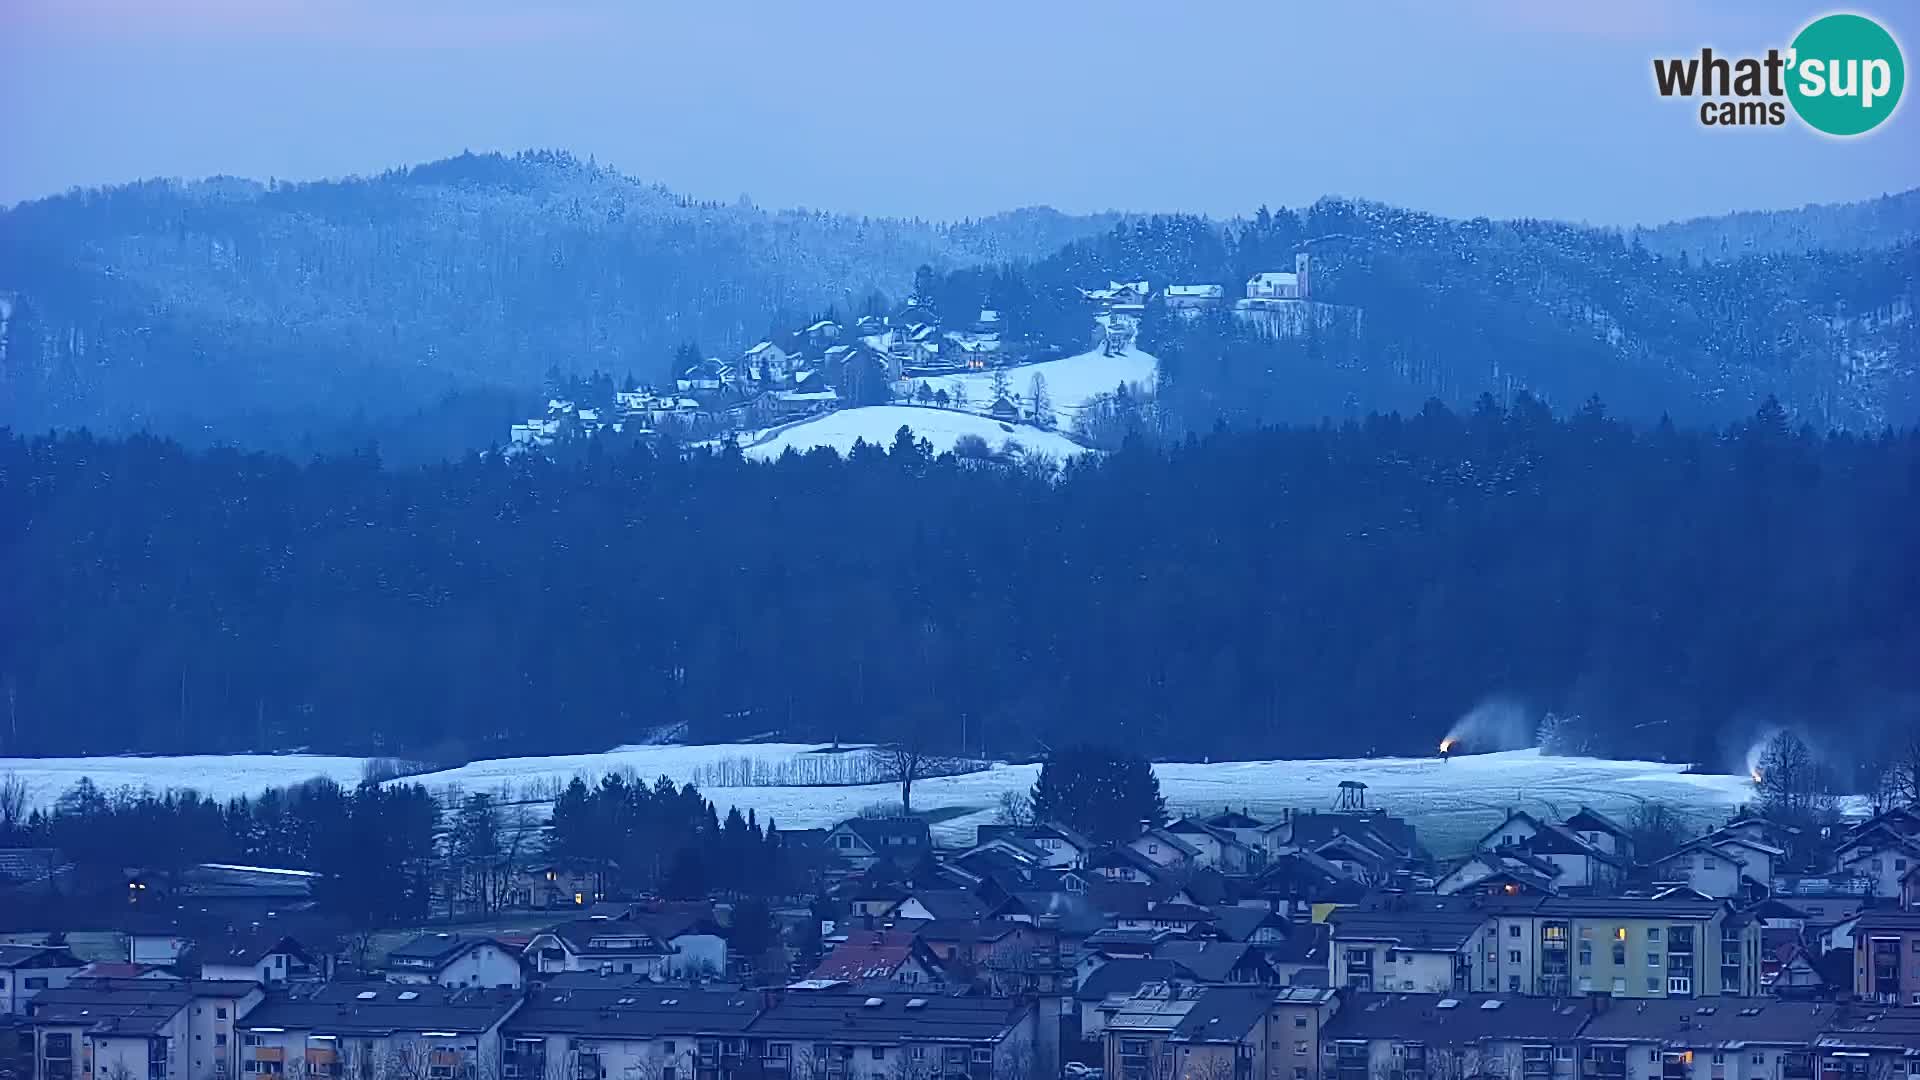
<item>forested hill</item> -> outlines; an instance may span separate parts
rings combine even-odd
[[[1311,334],[1276,338],[1222,312],[1196,319],[1177,318],[1150,301],[1139,342],[1165,364],[1162,417],[1177,429],[1206,431],[1221,418],[1243,423],[1416,409],[1430,396],[1464,409],[1482,392],[1506,401],[1523,389],[1566,409],[1597,393],[1621,414],[1650,422],[1668,414],[1684,422],[1729,423],[1776,396],[1799,421],[1863,430],[1920,420],[1920,334],[1913,319],[1920,239],[1863,247],[1857,233],[1840,250],[1777,251],[1712,262],[1659,253],[1620,232],[1538,221],[1455,220],[1371,203],[1330,199],[1222,225],[1187,217],[1140,218],[1031,264],[953,271],[935,289],[941,310],[965,310],[982,301],[1001,310],[1013,330],[1043,340],[1075,340],[1091,328],[1079,291],[1117,281],[1220,284],[1232,298],[1256,272],[1293,269],[1296,254],[1311,255],[1313,299],[1357,311],[1357,334],[1343,321]]]
[[[388,470],[364,455],[300,464],[273,455],[190,451],[155,439],[0,438],[0,754],[266,750],[295,746],[447,757],[602,748],[676,721],[701,740],[775,732],[794,739],[876,738],[1003,753],[1092,739],[1177,758],[1424,753],[1455,719],[1493,693],[1585,717],[1584,745],[1603,753],[1725,762],[1764,725],[1805,720],[1838,737],[1919,724],[1920,434],[1822,435],[1794,429],[1776,405],[1724,432],[1619,425],[1595,403],[1562,420],[1525,400],[1320,426],[1215,433],[1158,450],[1138,442],[1052,478],[1032,469],[932,456],[914,442],[750,464],[736,452],[679,454],[593,444],[575,458],[478,456],[434,469]]]
[[[490,388],[519,392],[519,413],[549,367],[658,380],[675,346],[693,340],[713,351],[749,345],[773,328],[789,331],[830,306],[857,313],[876,290],[902,296],[919,265],[946,267],[1040,255],[1113,223],[1114,216],[1074,217],[1039,208],[953,225],[698,203],[562,153],[467,155],[375,177],[321,183],[149,182],[29,202],[0,212],[0,422],[24,430],[88,425],[98,431],[151,430],[280,447],[302,432],[352,429],[333,443],[382,434],[424,408],[449,412],[428,421],[498,439],[514,408],[485,393]]]
[[[1920,188],[1853,203],[1810,205],[1794,210],[1748,211],[1690,219],[1630,232],[1651,251],[1673,256],[1684,254],[1695,260],[1729,260],[1755,254],[1861,250],[1899,245],[1920,236]]]

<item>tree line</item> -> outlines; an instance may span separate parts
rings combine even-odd
[[[311,460],[83,434],[0,440],[0,753],[238,752],[297,748],[439,760],[604,748],[672,723],[699,741],[753,736],[878,741],[925,755],[1013,756],[1091,738],[1158,759],[1425,753],[1454,720],[1494,693],[1585,718],[1592,752],[1694,760],[1732,769],[1758,731],[1816,718],[1848,740],[1913,726],[1920,585],[1911,553],[1920,530],[1920,437],[1910,431],[1858,435],[1794,429],[1777,403],[1724,430],[1621,424],[1596,401],[1565,417],[1525,397],[1510,409],[1486,397],[1464,414],[1441,405],[1336,423],[1208,432],[1156,447],[1133,437],[1111,454],[1058,469],[939,456],[914,437],[751,464],[731,445],[714,452],[595,442],[557,460],[476,455],[438,468],[388,469],[371,453]]]
[[[630,900],[650,893],[669,899],[703,900],[716,895],[754,901],[748,912],[764,912],[768,898],[802,894],[812,884],[815,850],[786,842],[773,824],[731,808],[723,818],[697,788],[662,777],[652,784],[612,772],[593,784],[577,777],[550,803],[515,799],[506,792],[430,791],[421,784],[367,780],[349,788],[324,777],[222,802],[190,790],[103,790],[84,776],[44,809],[27,807],[25,786],[14,776],[0,776],[0,847],[54,849],[73,870],[52,895],[21,894],[22,906],[42,905],[57,924],[138,904],[169,911],[193,867],[203,864],[248,865],[310,871],[319,910],[357,928],[414,924],[450,914],[481,915],[527,905],[530,875],[545,865],[590,873],[595,897]],[[8,913],[31,920],[36,912]]]

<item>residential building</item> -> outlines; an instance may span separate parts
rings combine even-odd
[[[435,985],[331,984],[308,994],[274,993],[241,1022],[241,1073],[280,1077],[291,1071],[305,1076],[368,1080],[395,1075],[440,1080],[481,1080],[498,1075],[503,1061],[500,1027],[522,1004],[520,993],[512,989],[450,988]]]
[[[1102,1054],[1105,1076],[1114,1080],[1164,1080],[1173,1076],[1171,1048],[1166,1043],[1206,991],[1203,987],[1171,982],[1148,984],[1124,999],[1109,999],[1096,1007],[1101,1016],[1097,1023],[1103,1042]]]
[[[1876,910],[1863,913],[1855,924],[1853,934],[1853,994],[1860,999],[1891,1005],[1920,1006],[1920,911]]]
[[[1310,299],[1309,255],[1300,252],[1295,259],[1295,269],[1290,272],[1273,271],[1258,273],[1247,281],[1245,293],[1246,299],[1253,301],[1290,301]]]
[[[901,866],[913,865],[933,849],[926,821],[918,818],[863,818],[845,820],[828,832],[826,840],[828,849],[851,867],[863,870],[884,859]]]
[[[1198,864],[1201,852],[1185,838],[1174,834],[1163,827],[1151,826],[1126,843],[1126,847],[1143,856],[1156,867],[1161,868],[1184,865],[1191,863]]]
[[[1457,1080],[1470,1077],[1498,1077],[1504,1080],[1573,1080],[1581,1075],[1576,1065],[1579,1033],[1591,1013],[1588,1004],[1566,1000],[1477,993],[1427,994],[1358,993],[1350,997],[1325,1024],[1320,1036],[1321,1076],[1329,1080],[1379,1080],[1382,1076],[1409,1080]]]
[[[1611,1003],[1600,998],[1581,1033],[1581,1071],[1588,1080],[1813,1080],[1812,1046],[1841,1010],[1834,1004],[1786,1002],[1764,997],[1737,997],[1703,1001],[1674,999]]]
[[[1267,1031],[1266,1080],[1312,1080],[1320,1071],[1322,1032],[1343,1003],[1340,993],[1327,987],[1291,987],[1269,993]]]
[[[1659,895],[1652,897],[1553,897],[1500,909],[1498,942],[1487,947],[1489,988],[1529,994],[1601,993],[1628,998],[1751,996],[1760,992],[1761,933],[1758,922],[1735,911],[1727,902],[1699,896]]]
[[[524,982],[523,956],[490,937],[447,933],[423,934],[388,951],[384,966],[386,982],[405,985],[428,984],[449,987],[520,988]]]
[[[34,999],[30,1017],[35,1037],[35,1080],[203,1080],[233,1076],[237,1025],[263,1001],[263,989],[255,983],[225,980],[131,980],[82,978],[42,992]]]
[[[555,1075],[573,1080],[624,1080],[633,1076],[664,1080],[724,1080],[748,1072],[748,1030],[763,1008],[760,992],[654,986],[638,980],[624,986],[549,989],[534,993],[504,1026],[501,1080],[547,1080]]]
[[[1063,826],[1047,823],[1022,826],[981,825],[976,831],[976,849],[998,842],[1017,842],[1021,851],[1037,858],[1042,865],[1060,868],[1077,868],[1095,850],[1096,845],[1076,832]]]
[[[762,1011],[749,1028],[749,1054],[762,1064],[764,1080],[895,1080],[901,1076],[933,1080],[998,1080],[1009,1077],[1050,1077],[1057,1074],[1056,1064],[1046,1060],[1034,1002],[1024,999],[945,996],[909,993],[869,993],[838,987],[788,991]]]
[[[1920,1009],[1895,1009],[1864,1013],[1856,1009],[1846,1016],[1837,1016],[1830,1027],[1821,1033],[1815,1047],[1815,1063],[1820,1080],[1912,1080],[1920,1077]]]
[[[597,875],[593,867],[555,863],[526,868],[515,875],[511,898],[511,906],[531,910],[546,910],[587,907],[599,899]],[[649,396],[643,401],[636,401],[635,408],[644,414],[646,423],[655,424],[674,407],[676,398],[653,399],[648,391],[636,391]]]
[[[28,1003],[45,990],[63,988],[84,964],[64,946],[0,944],[0,1015],[12,1015],[26,1012]]]
[[[315,956],[299,941],[275,928],[253,927],[225,935],[208,935],[196,940],[182,958],[196,964],[201,979],[249,981],[268,986],[283,985],[295,978],[326,978],[331,969],[326,956]]]
[[[1217,284],[1176,284],[1167,286],[1163,295],[1167,307],[1172,310],[1197,311],[1219,306],[1224,301],[1224,287]]]
[[[1266,960],[1264,951],[1246,943],[1175,938],[1158,943],[1152,950],[1152,958],[1172,962],[1185,979],[1200,983],[1219,985],[1273,986],[1280,984],[1278,974]]]
[[[1632,834],[1625,826],[1608,816],[1582,805],[1575,813],[1561,822],[1562,826],[1586,842],[1628,864],[1633,864],[1635,856]]]
[[[1329,914],[1329,985],[1355,992],[1396,992],[1419,993],[1463,992],[1481,985],[1476,958],[1499,947],[1490,910],[1466,898],[1423,895],[1386,894],[1361,905],[1336,909]]]
[[[1875,897],[1897,899],[1903,895],[1904,882],[1911,870],[1920,865],[1920,838],[1902,833],[1892,821],[1876,820],[1858,829],[1835,851],[1835,869],[1840,874],[1872,879]]]
[[[672,968],[673,948],[645,927],[626,920],[588,919],[561,924],[535,934],[524,952],[535,972],[596,971],[608,974],[638,974],[666,978]]]
[[[1257,841],[1250,843],[1229,829],[1214,826],[1193,817],[1182,817],[1165,826],[1165,832],[1185,842],[1197,851],[1192,860],[1198,865],[1215,869],[1224,874],[1239,876],[1257,872],[1265,856],[1265,849]]]
[[[1204,992],[1166,1038],[1167,1057],[1175,1075],[1190,1080],[1263,1080],[1267,1075],[1269,1011],[1273,1004],[1273,993],[1255,989],[1216,987]]]
[[[835,942],[811,974],[811,978],[865,986],[894,986],[899,988],[932,990],[940,985],[943,975],[939,957],[911,931],[856,929],[848,932],[842,940]]]

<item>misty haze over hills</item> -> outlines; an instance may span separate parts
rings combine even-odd
[[[464,156],[366,178],[288,185],[220,179],[185,184],[156,181],[29,202],[0,213],[0,297],[6,298],[0,422],[25,430],[83,426],[106,432],[139,430],[282,449],[326,449],[428,434],[426,457],[489,445],[536,393],[549,370],[663,381],[673,349],[687,341],[720,356],[832,310],[844,316],[882,310],[911,292],[917,270],[1039,263],[1037,287],[1058,294],[1146,270],[1124,259],[1048,258],[1068,243],[1109,237],[1119,215],[1069,216],[1039,207],[952,225],[699,203],[559,152]],[[1419,215],[1425,236],[1373,236],[1389,261],[1402,243],[1414,254],[1345,280],[1373,326],[1390,327],[1410,310],[1440,315],[1416,326],[1423,346],[1444,347],[1446,360],[1356,359],[1374,370],[1342,392],[1346,409],[1413,407],[1432,393],[1456,401],[1524,388],[1562,402],[1598,392],[1637,415],[1661,410],[1715,422],[1746,413],[1770,392],[1815,425],[1866,427],[1913,418],[1911,298],[1918,192],[1863,203],[1711,218],[1621,234],[1573,228],[1518,240]],[[1270,238],[1260,257],[1289,266],[1293,246],[1329,240],[1339,214],[1302,212],[1303,234]],[[1169,274],[1240,273],[1251,263],[1205,259],[1195,248],[1158,260]],[[1671,258],[1637,271],[1574,249],[1630,243]],[[1488,280],[1475,266],[1549,258],[1551,278]],[[1685,340],[1630,331],[1652,304]],[[1518,350],[1577,357],[1550,378]],[[1340,411],[1306,395],[1295,410]],[[1091,326],[1049,329],[1068,343]],[[1727,409],[1696,408],[1722,395]]]

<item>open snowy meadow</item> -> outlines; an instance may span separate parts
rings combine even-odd
[[[1511,807],[1562,815],[1583,804],[1625,820],[1644,802],[1665,802],[1696,823],[1715,821],[1752,796],[1752,783],[1745,776],[1687,773],[1680,764],[1545,755],[1535,749],[1453,757],[1156,764],[1155,768],[1172,811],[1211,812],[1230,805],[1272,819],[1284,808],[1330,810],[1340,780],[1358,780],[1368,785],[1368,803],[1413,818],[1435,854],[1458,854]],[[835,754],[813,744],[633,745],[602,753],[485,760],[407,779],[437,789],[502,791],[515,798],[539,797],[579,775],[592,781],[613,770],[696,783],[723,810],[734,805],[787,828],[822,827],[899,798],[892,784],[840,782],[859,773],[857,751]],[[363,761],[358,758],[292,755],[0,759],[0,774],[11,773],[26,781],[33,806],[49,807],[64,789],[85,775],[102,788],[190,788],[221,799],[325,775],[348,785],[359,782]],[[949,845],[970,842],[976,825],[993,822],[1001,794],[1031,789],[1040,766],[1001,764],[968,775],[919,780],[914,787],[914,808],[933,817],[936,838]]]

